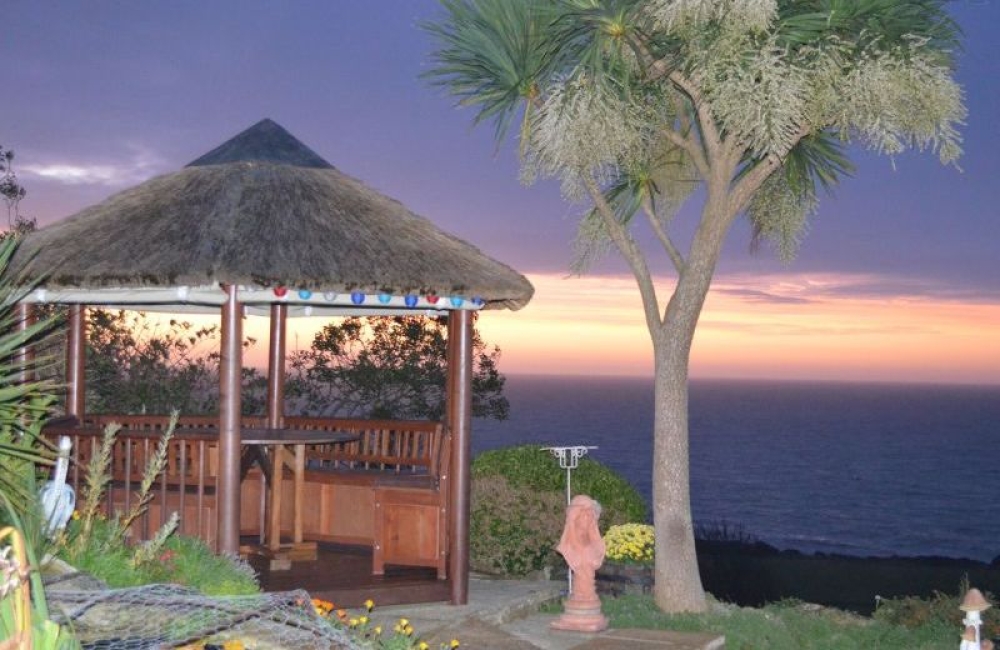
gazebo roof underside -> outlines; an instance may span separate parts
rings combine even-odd
[[[288,287],[290,296],[358,294],[403,297],[443,297],[442,308],[463,299],[488,308],[521,308],[530,298],[534,289],[523,276],[392,200],[339,171],[271,120],[264,120],[177,172],[154,178],[26,237],[13,259],[13,270],[44,278],[43,289],[70,303],[75,292],[90,301],[106,292],[109,302],[149,302],[152,289],[171,290],[163,295],[184,295],[187,288],[214,288],[222,284],[261,289]],[[271,291],[258,293],[277,303]]]

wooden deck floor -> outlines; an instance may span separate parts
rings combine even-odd
[[[387,566],[385,576],[374,576],[371,572],[371,548],[329,544],[319,544],[318,560],[293,562],[291,570],[275,571],[269,570],[267,561],[259,556],[249,556],[249,562],[258,573],[262,588],[266,591],[284,591],[304,589],[313,597],[331,601],[339,607],[360,607],[369,597],[379,605],[388,605],[446,601],[450,599],[450,584],[448,580],[438,580],[434,568]]]

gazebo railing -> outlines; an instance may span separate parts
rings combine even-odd
[[[359,434],[355,441],[306,446],[308,503],[315,504],[316,512],[307,517],[306,535],[319,540],[379,544],[375,537],[375,488],[389,480],[398,482],[412,476],[412,485],[422,493],[439,487],[441,478],[447,474],[447,439],[439,422],[286,417],[286,428],[349,431]],[[151,500],[144,514],[135,521],[131,532],[133,541],[150,539],[175,511],[180,515],[179,532],[215,543],[217,521],[218,419],[211,416],[182,416],[167,447],[166,469],[154,478]],[[110,459],[110,479],[101,506],[108,517],[127,514],[134,506],[147,464],[156,452],[163,431],[168,425],[169,417],[150,415],[103,415],[82,417],[79,426],[49,426],[44,433],[54,442],[60,435],[69,435],[73,443],[68,481],[78,494],[78,506],[85,498],[87,469],[94,458],[99,455],[105,426],[114,422],[123,426],[116,435]],[[241,486],[241,535],[258,535],[264,519],[264,489],[259,470],[255,467],[247,472]],[[242,418],[242,428],[264,428],[266,423],[263,418]],[[367,504],[371,504],[371,518],[359,517]],[[338,510],[351,507],[350,517]],[[443,497],[439,508],[446,510]]]

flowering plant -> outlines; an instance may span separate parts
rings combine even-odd
[[[391,636],[381,625],[375,624],[369,616],[376,604],[370,598],[364,602],[364,612],[357,614],[351,614],[347,610],[338,608],[331,602],[313,598],[311,604],[316,614],[336,627],[349,630],[362,647],[378,650],[432,650],[430,645],[416,636],[414,629],[407,618],[400,618],[393,627]],[[449,642],[438,645],[441,650],[453,650],[459,648],[460,642],[455,638]]]
[[[615,561],[637,564],[651,564],[654,559],[654,530],[652,525],[631,523],[630,524],[616,525],[610,527],[604,537],[604,541],[606,548],[606,558]]]

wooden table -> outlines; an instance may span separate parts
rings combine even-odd
[[[339,431],[245,428],[241,430],[241,443],[244,448],[241,463],[241,477],[255,464],[259,465],[267,483],[267,512],[266,523],[262,517],[262,534],[259,546],[241,546],[241,553],[250,553],[263,555],[269,558],[271,570],[288,570],[294,560],[315,560],[317,555],[316,543],[303,541],[302,513],[304,505],[305,467],[305,446],[311,444],[325,444],[354,441],[361,437],[357,432]],[[283,475],[285,466],[293,473],[293,526],[291,543],[281,543],[281,518],[283,487]]]

